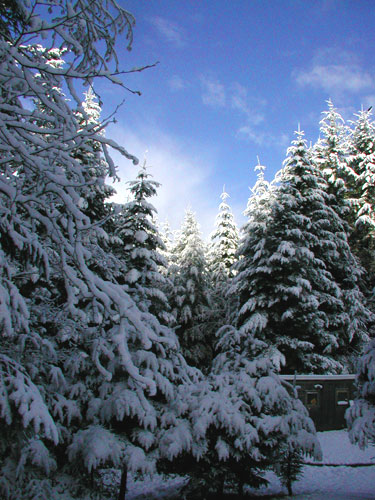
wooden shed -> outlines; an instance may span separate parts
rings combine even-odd
[[[348,374],[346,375],[281,375],[281,378],[292,384],[295,383],[299,399],[301,400],[308,410],[311,417],[315,424],[317,431],[339,430],[346,427],[345,412],[354,398],[355,386],[354,387],[355,375]]]

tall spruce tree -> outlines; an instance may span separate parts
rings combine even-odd
[[[349,145],[349,129],[345,124],[343,119],[334,106],[331,100],[327,100],[328,110],[323,112],[323,117],[320,123],[320,138],[312,149],[311,155],[311,159],[318,167],[322,172],[327,182],[327,192],[332,195],[328,201],[334,210],[340,215],[343,220],[347,222],[346,231],[350,237],[351,232],[350,219],[350,211],[348,199],[349,182],[347,161]]]
[[[209,256],[209,265],[214,283],[223,281],[232,276],[232,267],[235,261],[235,256],[237,251],[239,239],[239,232],[231,209],[226,200],[230,197],[224,188],[220,197],[222,201],[219,206],[219,212],[216,218],[215,224],[216,228],[211,235],[211,242]]]
[[[208,259],[209,278],[211,289],[212,300],[210,329],[216,331],[228,321],[228,314],[230,310],[227,296],[226,295],[229,284],[233,274],[232,267],[235,261],[239,238],[239,232],[237,227],[230,207],[226,201],[229,197],[224,188],[220,197],[222,201],[219,206],[219,211],[215,223],[216,227],[211,236],[208,253]]]
[[[375,269],[374,265],[375,247],[375,137],[375,125],[372,119],[372,110],[358,112],[356,122],[351,122],[354,127],[351,133],[349,143],[349,153],[347,162],[348,194],[350,205],[350,219],[353,229],[351,243],[353,250],[360,259],[368,274],[367,285],[372,289],[375,283]]]
[[[272,186],[269,182],[265,180],[265,173],[266,167],[260,164],[259,156],[258,159],[258,163],[253,170],[257,173],[257,180],[251,191],[251,196],[249,197],[246,209],[244,213],[250,221],[254,222],[263,220],[263,222],[269,213],[270,201],[272,193]]]
[[[172,303],[174,310],[177,324],[176,331],[184,356],[189,364],[205,370],[209,369],[213,354],[214,335],[212,329],[206,329],[204,325],[210,320],[210,298],[205,249],[197,221],[194,213],[189,208],[185,214],[184,220],[173,251],[175,257],[173,282],[174,288]]]
[[[347,162],[348,148],[349,144],[348,139],[349,130],[340,114],[334,106],[330,98],[327,102],[328,106],[328,110],[322,113],[323,117],[320,122],[320,138],[314,146],[312,152],[312,159],[322,171],[324,176],[328,182],[330,188],[336,188],[336,195],[343,190],[346,191],[346,187],[345,182],[347,178]]]
[[[127,271],[124,278],[130,292],[135,298],[141,310],[150,311],[163,325],[170,325],[174,322],[170,306],[163,290],[167,289],[166,277],[162,270],[167,268],[167,261],[160,252],[166,249],[154,222],[155,207],[147,200],[157,194],[157,189],[160,185],[158,182],[151,180],[146,168],[145,161],[137,176],[136,180],[128,182],[130,192],[132,200],[124,205],[120,215],[116,219],[116,234],[122,241],[121,250],[126,261]]]
[[[330,205],[326,182],[319,171],[309,160],[302,132],[298,132],[288,151],[288,156],[277,178],[278,186],[274,188],[271,199],[266,198],[264,214],[260,203],[255,215],[245,227],[245,235],[239,250],[240,258],[237,265],[238,275],[233,279],[232,293],[238,297],[237,327],[242,332],[254,335],[282,353],[286,358],[285,372],[296,371],[302,373],[336,373],[346,369],[347,359],[353,349],[359,348],[367,337],[366,330],[369,313],[363,304],[364,300],[358,286],[361,269],[351,252],[342,220]]]

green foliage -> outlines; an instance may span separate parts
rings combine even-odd
[[[275,469],[276,472],[281,481],[282,485],[287,488],[289,497],[293,495],[292,486],[294,482],[302,477],[303,473],[303,457],[299,451],[293,451],[285,450],[285,454],[282,454],[283,458],[277,465]]]
[[[329,202],[333,196],[327,192],[327,184],[321,173],[310,160],[302,132],[298,132],[297,137],[288,150],[288,156],[271,191],[264,191],[256,197],[256,202],[249,202],[249,221],[244,230],[244,236],[239,249],[240,258],[236,266],[238,273],[233,279],[231,294],[238,299],[238,304],[233,313],[238,328],[245,333],[255,335],[277,349],[285,358],[286,364],[284,370],[288,373],[295,371],[302,373],[340,373],[347,363],[346,358],[352,350],[360,347],[367,338],[367,327],[370,317],[358,284],[362,271],[350,249],[344,223]]]

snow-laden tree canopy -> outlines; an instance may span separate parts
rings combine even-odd
[[[239,237],[239,232],[230,207],[227,201],[229,196],[224,187],[220,197],[222,201],[219,206],[219,211],[216,217],[215,224],[215,229],[211,235],[209,251],[208,262],[212,278],[216,282],[225,281],[231,274],[231,269],[236,259],[236,252],[238,247]]]
[[[346,417],[348,425],[350,441],[359,445],[362,448],[375,443],[375,341],[373,338],[366,348],[364,353],[360,359],[358,364],[357,381],[356,379],[357,391],[357,397],[353,405],[347,410]]]
[[[0,473],[0,489],[7,498],[23,498],[32,481],[35,492],[27,491],[31,498],[54,498],[56,481],[47,479],[50,474],[67,474],[71,479],[71,498],[84,486],[95,492],[94,475],[90,483],[81,467],[73,465],[82,462],[88,472],[106,465],[127,465],[129,469],[151,470],[155,465],[158,434],[178,424],[175,386],[189,381],[189,370],[178,350],[178,340],[169,328],[161,328],[158,319],[138,303],[120,278],[128,271],[126,259],[114,251],[114,245],[121,245],[113,225],[113,208],[105,203],[110,190],[105,185],[105,176],[116,177],[116,168],[109,154],[109,146],[136,164],[139,160],[103,134],[106,123],[99,120],[99,104],[93,91],[95,80],[100,78],[125,89],[114,46],[122,33],[127,40],[127,48],[131,48],[134,18],[115,1],[18,0],[0,6],[0,312],[1,344],[0,359],[2,451],[3,464]],[[82,84],[90,87],[85,100],[78,89]]]
[[[310,160],[302,131],[298,133],[288,151],[288,155],[271,195],[261,194],[249,205],[254,208],[244,229],[244,237],[239,249],[240,259],[236,266],[239,274],[233,279],[232,293],[239,301],[236,318],[240,330],[257,336],[275,346],[286,356],[286,370],[302,373],[321,372],[329,373],[343,370],[348,355],[352,349],[359,348],[367,338],[366,326],[370,316],[359,288],[359,281],[362,271],[351,252],[344,224],[339,215],[330,205],[331,196],[327,191],[327,185],[321,173]]]

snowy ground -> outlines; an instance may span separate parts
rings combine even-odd
[[[270,482],[269,486],[253,492],[255,497],[267,497],[267,500],[283,498],[297,500],[375,500],[375,447],[369,448],[363,451],[356,446],[350,444],[345,430],[318,433],[323,452],[323,466],[305,465],[303,477],[293,485],[294,496],[290,497],[286,495],[277,478],[273,473],[269,473],[267,478]],[[178,491],[183,482],[183,478],[176,478],[169,480],[163,480],[160,476],[155,478],[142,481],[130,482],[127,500],[149,500],[178,498]],[[342,465],[334,467],[327,464],[374,464],[370,466],[351,467]]]

